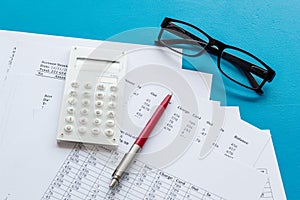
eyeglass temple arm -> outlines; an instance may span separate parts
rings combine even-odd
[[[162,43],[169,45],[180,44],[185,44],[194,45],[197,43],[193,40],[181,39],[173,39],[169,40],[163,40],[155,41],[155,44],[160,45],[162,45]],[[195,56],[191,55],[189,56],[193,57]],[[196,54],[195,57],[199,55],[197,54]],[[198,41],[197,44],[198,46]]]
[[[243,71],[246,76],[248,79],[253,88],[257,88],[254,90],[259,94],[263,94],[263,89],[262,91],[261,87],[250,73],[246,71]]]

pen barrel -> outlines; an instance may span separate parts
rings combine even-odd
[[[141,148],[144,145],[151,132],[154,128],[156,125],[158,121],[162,115],[165,109],[165,107],[161,105],[158,106],[158,107],[141,132],[138,138],[136,139],[135,144],[138,144]]]
[[[122,176],[132,161],[135,157],[138,152],[140,151],[141,147],[139,145],[135,144],[133,144],[128,152],[129,153],[126,153],[121,161],[117,167],[112,175],[112,179],[113,178],[119,181]]]
[[[172,96],[173,95],[167,95],[155,111],[154,113],[138,137],[135,142],[131,147],[129,151],[125,155],[115,170],[112,175],[112,179],[110,185],[111,188],[115,187],[119,182],[122,176],[125,172],[136,155],[140,150],[142,148],[151,132],[155,126],[162,115],[168,104]]]

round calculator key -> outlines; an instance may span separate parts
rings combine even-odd
[[[98,118],[94,119],[94,123],[93,121],[94,125],[99,126],[101,123],[101,119]]]
[[[92,83],[88,82],[89,83],[85,83],[84,86],[85,89],[91,89],[92,87]]]
[[[116,108],[116,103],[112,101],[108,103],[108,107],[112,109]]]
[[[114,133],[113,129],[106,129],[104,132],[106,136],[110,137],[114,135]]]
[[[78,132],[82,134],[86,133],[87,132],[87,128],[83,126],[81,126],[78,128]]]
[[[91,132],[93,133],[91,134],[98,135],[100,134],[100,129],[95,127],[93,128],[92,128]]]
[[[84,106],[88,106],[90,104],[90,100],[86,99],[83,99],[82,102],[83,107]]]
[[[71,125],[66,125],[64,128],[64,129],[67,133],[71,133],[73,130],[73,126]]]
[[[79,86],[79,83],[74,81],[74,82],[71,83],[71,87],[76,88],[80,87]]]
[[[115,112],[113,111],[108,111],[107,113],[107,117],[110,118],[114,118],[115,116]]]
[[[118,90],[118,87],[115,85],[111,85],[110,87],[110,91],[113,91],[114,92]]]
[[[103,84],[98,84],[97,87],[98,90],[105,90],[105,85]]]
[[[103,112],[102,110],[98,109],[95,110],[95,115],[97,116],[101,116]]]
[[[67,111],[69,114],[74,114],[75,112],[75,108],[73,107],[69,107],[68,106]]]
[[[104,102],[100,100],[99,100],[95,102],[95,106],[98,107],[102,107],[104,104]]]
[[[69,103],[67,104],[74,105],[75,105],[77,101],[76,98],[72,97],[71,97],[69,98],[68,98],[67,102]]]
[[[74,121],[74,117],[72,116],[66,116],[65,119],[66,122],[69,123],[73,123]]]
[[[83,91],[83,96],[86,97],[90,97],[91,96],[91,92],[85,91],[84,93]]]
[[[77,91],[73,90],[71,90],[69,94],[70,94],[70,96],[76,97],[78,95]]]
[[[116,93],[112,93],[109,95],[109,99],[114,101],[115,99],[116,101],[117,97]]]
[[[82,124],[87,124],[88,120],[88,118],[84,117],[80,117],[79,119],[79,123]]]
[[[105,94],[102,92],[97,92],[96,94],[96,98],[101,99],[103,99]]]
[[[111,127],[113,127],[115,124],[114,120],[108,120],[105,122],[106,126]]]
[[[80,112],[82,115],[88,115],[89,111],[90,110],[86,108],[82,108]]]

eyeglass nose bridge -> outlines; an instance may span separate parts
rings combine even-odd
[[[224,50],[226,45],[222,42],[218,40],[212,38],[211,37],[207,46],[209,49],[210,50],[212,50],[213,48],[214,51],[219,53],[219,54]]]

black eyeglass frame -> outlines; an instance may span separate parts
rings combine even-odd
[[[175,44],[179,41],[168,41],[160,40],[164,30],[171,32],[174,34],[182,33],[181,38],[184,34],[198,43],[205,50],[209,53],[214,55],[218,57],[217,61],[218,67],[222,74],[229,79],[234,82],[246,88],[253,90],[259,94],[263,94],[262,87],[267,81],[270,82],[274,79],[276,72],[261,60],[252,54],[244,50],[224,43],[220,41],[213,38],[206,33],[202,30],[195,26],[189,23],[183,21],[170,18],[166,17],[163,21],[161,25],[161,30],[158,37],[158,43],[178,53],[191,57],[195,57],[200,55],[204,52],[202,51],[194,55],[191,55],[180,52],[173,48],[169,47],[167,43],[171,43]],[[233,64],[237,67],[242,70],[252,86],[252,88],[239,82],[229,76],[222,70],[221,65],[221,57],[222,57]],[[264,69],[228,53],[224,52],[225,49],[232,49],[243,53],[251,57],[256,60],[267,69]],[[206,42],[195,35],[171,22],[177,22],[191,27],[195,29],[208,38],[208,42]],[[251,73],[263,79],[259,85]]]

